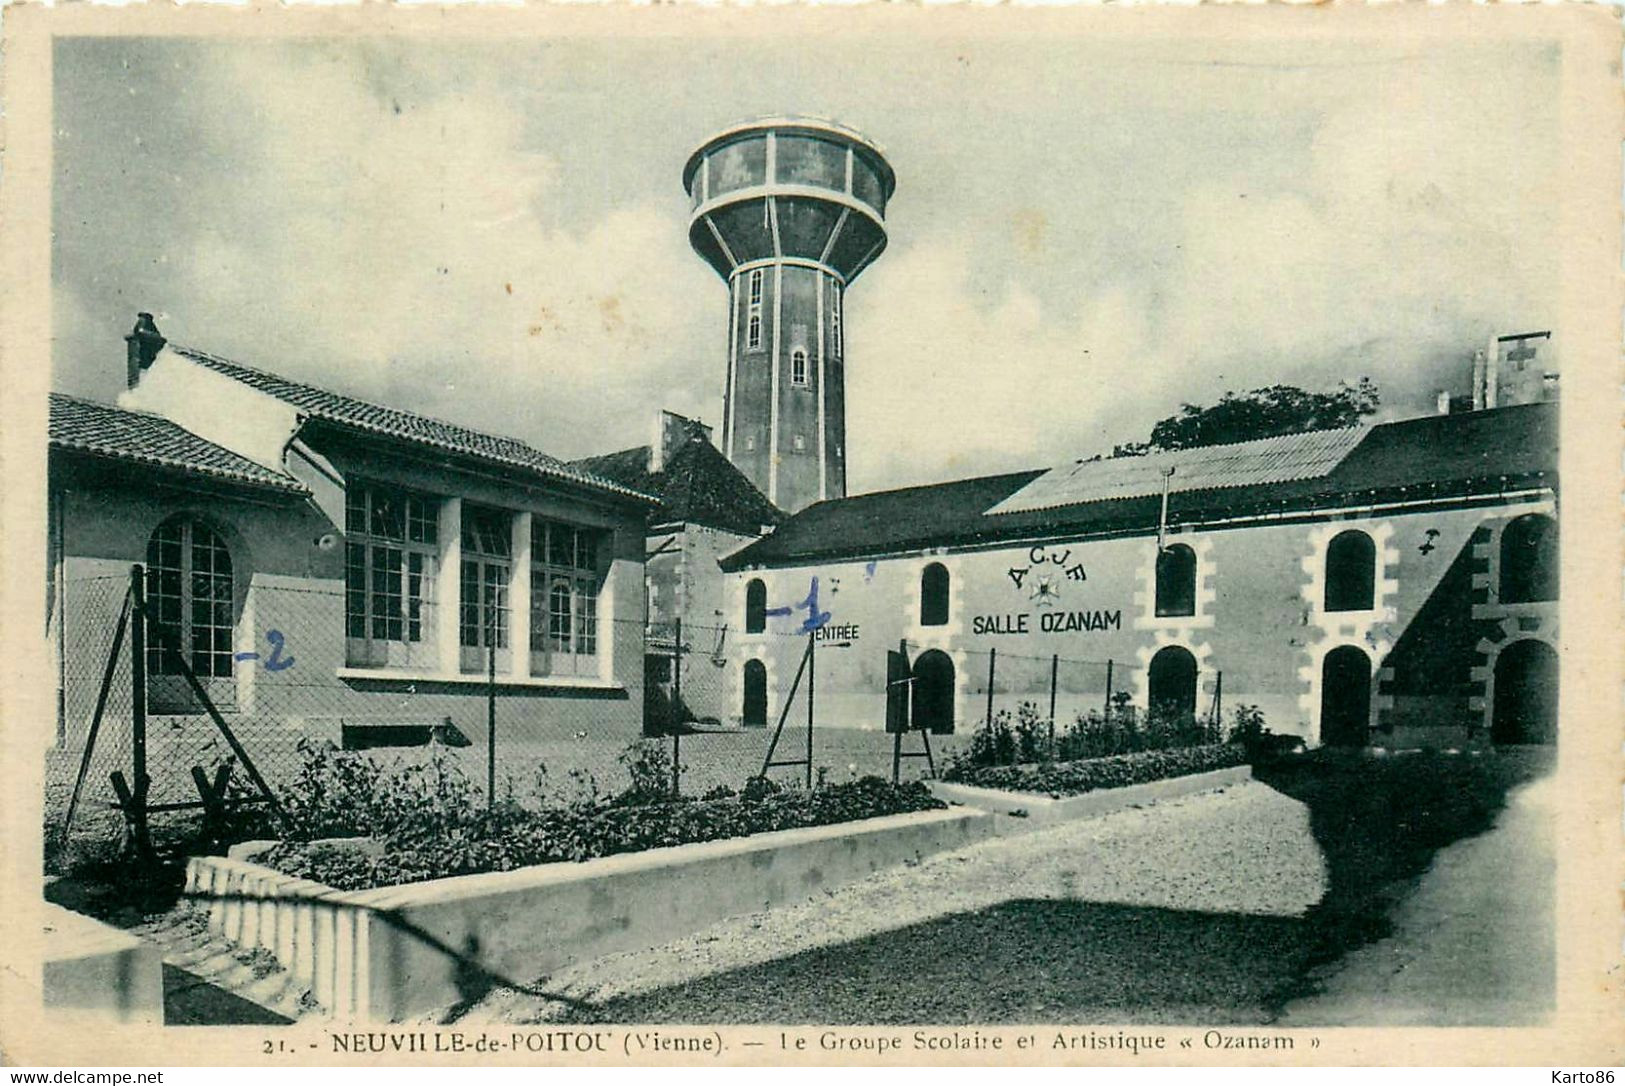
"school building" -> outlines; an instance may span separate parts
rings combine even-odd
[[[1063,705],[1103,706],[1106,663],[1133,706],[1206,712],[1222,688],[1223,706],[1258,705],[1271,729],[1321,744],[1412,746],[1551,742],[1555,739],[1558,661],[1557,404],[1534,398],[1529,402],[1205,448],[1090,461],[819,502],[725,560],[739,634],[732,655],[736,719],[749,726],[772,722],[811,636],[816,642],[820,722],[868,728],[883,727],[888,651],[904,644],[911,663],[915,723],[940,732],[969,731],[984,717],[989,652],[998,656],[994,693],[1045,692],[1055,657],[1091,665],[1058,669]]]

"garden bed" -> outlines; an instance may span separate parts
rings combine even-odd
[[[951,783],[1004,792],[1025,793],[1057,799],[1108,789],[1115,789],[1240,767],[1247,763],[1246,750],[1239,744],[1215,743],[1169,749],[1146,751],[1088,759],[1001,766],[950,765],[943,778]]]
[[[625,853],[940,809],[946,805],[919,782],[896,785],[871,777],[812,790],[783,790],[761,781],[742,794],[644,804],[587,803],[535,810],[506,806],[470,815],[466,820],[420,831],[409,825],[390,833],[384,850],[330,841],[284,841],[261,854],[259,862],[284,874],[343,890],[358,890],[562,862],[578,862]]]

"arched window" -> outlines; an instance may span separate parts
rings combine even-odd
[[[765,583],[759,579],[753,579],[746,585],[745,604],[745,633],[760,633],[765,630],[766,612],[766,592]]]
[[[922,626],[940,626],[948,623],[950,587],[950,578],[947,570],[941,563],[931,563],[922,571],[920,595],[920,622]]]
[[[1365,611],[1374,607],[1375,547],[1371,537],[1361,531],[1349,530],[1336,535],[1329,544],[1326,557],[1324,610],[1328,612]]]
[[[1557,527],[1553,519],[1545,515],[1531,514],[1516,518],[1503,529],[1500,545],[1500,600],[1504,603],[1518,603],[1552,601],[1558,598],[1559,561]]]
[[[747,727],[765,727],[767,723],[767,700],[766,669],[763,661],[752,659],[745,662],[743,670],[743,691],[742,724]]]
[[[1191,616],[1195,614],[1196,572],[1196,557],[1193,549],[1181,543],[1159,550],[1156,561],[1155,576],[1155,613],[1156,617]]]
[[[791,384],[798,386],[806,386],[808,382],[807,352],[803,349],[797,347],[791,354]]]
[[[1165,718],[1194,717],[1197,695],[1197,668],[1195,659],[1189,651],[1179,646],[1167,646],[1155,654],[1150,662],[1148,678],[1149,692],[1149,707],[1152,714]]]
[[[954,730],[955,702],[955,670],[951,657],[939,650],[928,650],[920,655],[913,665],[913,682],[911,724],[914,729],[928,729],[935,734],[952,734]]]
[[[184,652],[193,672],[200,677],[229,677],[234,673],[232,640],[234,601],[231,555],[221,537],[197,519],[176,518],[165,522],[150,536],[147,548],[147,664],[149,672],[165,676],[181,673],[173,654],[165,649],[166,642]]]

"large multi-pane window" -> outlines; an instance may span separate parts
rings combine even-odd
[[[531,571],[531,645],[533,673],[550,674],[595,670],[599,645],[598,604],[602,581],[599,569],[600,531],[536,518],[532,520]]]
[[[405,661],[400,650],[391,651],[391,646],[408,646],[428,640],[431,623],[426,612],[432,593],[438,543],[438,499],[392,487],[360,485],[349,488],[346,499],[346,629],[352,664],[374,665]]]
[[[460,599],[460,643],[466,649],[500,650],[508,647],[509,611],[509,585],[512,574],[512,515],[506,511],[465,504],[462,511]],[[482,654],[474,663],[483,662]],[[472,661],[465,659],[465,667]]]
[[[154,675],[176,675],[182,672],[172,648],[183,653],[194,674],[200,677],[230,677],[233,672],[233,592],[231,556],[220,536],[196,519],[167,520],[149,538],[147,550],[147,668]]]

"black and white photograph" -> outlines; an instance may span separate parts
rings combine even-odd
[[[1056,11],[850,8],[525,10],[490,12],[151,11],[8,14],[8,276],[6,410],[8,595],[6,902],[37,970],[7,1062],[89,1066],[128,1043],[171,1062],[367,1065],[426,1061],[825,1064],[1619,1063],[1619,19],[1598,9]]]

